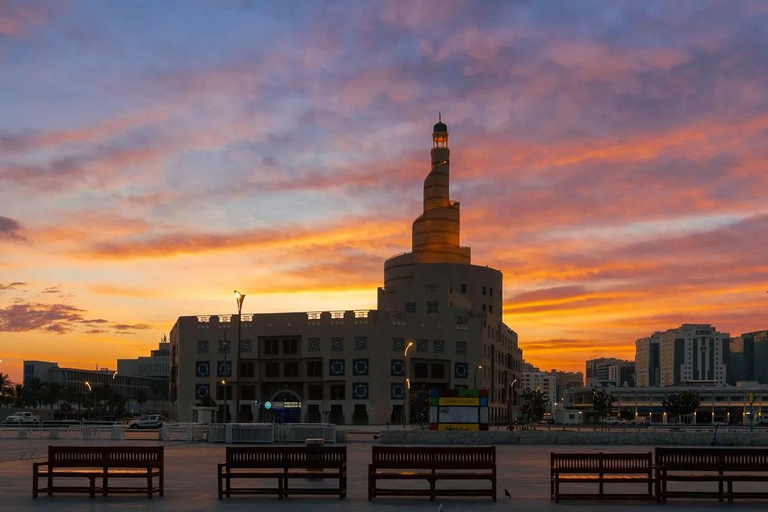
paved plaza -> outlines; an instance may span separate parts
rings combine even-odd
[[[676,500],[664,506],[654,502],[586,501],[572,501],[555,504],[549,498],[549,457],[551,451],[652,451],[652,448],[639,446],[605,447],[498,446],[497,453],[499,495],[496,504],[486,499],[439,499],[432,504],[426,499],[396,498],[380,498],[373,502],[367,502],[367,469],[371,456],[371,442],[349,442],[348,447],[348,497],[344,502],[332,497],[292,497],[283,501],[270,497],[238,497],[222,501],[217,500],[216,463],[224,459],[225,446],[209,444],[168,444],[165,451],[166,476],[165,497],[151,500],[141,496],[115,496],[91,498],[80,495],[42,496],[36,500],[31,499],[31,456],[39,460],[45,458],[48,440],[8,440],[0,442],[0,511],[7,512],[26,510],[53,511],[58,512],[87,510],[91,511],[110,510],[195,511],[199,510],[254,511],[288,510],[293,511],[421,511],[499,511],[503,510],[568,512],[589,511],[709,511],[766,510],[766,502],[738,502],[732,505],[711,500],[701,501]],[[157,444],[152,441],[132,441],[127,444]],[[504,498],[504,489],[508,489],[512,498]],[[473,484],[458,482],[462,487]]]

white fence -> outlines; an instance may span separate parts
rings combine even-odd
[[[59,439],[70,440],[81,440],[85,441],[98,440],[125,441],[125,428],[121,425],[113,425],[111,426],[72,426],[64,428],[36,427],[0,428],[0,439],[46,439],[55,440]]]
[[[195,423],[164,423],[160,429],[159,434],[160,441],[171,442],[175,441],[192,443],[197,442],[202,442],[206,440],[206,425]]]
[[[325,443],[336,443],[336,426],[333,424],[286,424],[281,426],[280,431],[280,442],[288,443],[289,442],[304,442],[308,439],[323,439]]]

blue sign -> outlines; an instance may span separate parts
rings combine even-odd
[[[270,409],[272,408],[272,403],[270,401],[266,401],[264,404],[265,409],[269,410]]]

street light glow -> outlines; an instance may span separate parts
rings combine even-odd
[[[85,381],[85,385],[88,387],[89,391],[92,391],[92,387],[89,381]]]
[[[414,343],[413,342],[409,342],[404,352],[404,357],[407,357],[407,353],[409,349],[413,346]]]

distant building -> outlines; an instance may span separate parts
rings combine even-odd
[[[640,420],[664,423],[678,419],[670,420],[664,405],[670,395],[688,391],[696,392],[700,399],[700,405],[695,414],[681,420],[685,423],[745,425],[749,424],[750,416],[750,393],[754,398],[753,410],[756,422],[759,417],[768,417],[768,385],[753,383],[744,383],[739,386],[722,386],[714,382],[662,387],[618,387],[609,391],[615,397],[610,415],[618,415],[620,411],[632,413]],[[584,412],[587,421],[596,421],[596,415],[592,412],[593,405],[592,398],[594,389],[587,387],[568,390],[565,396],[564,406]]]
[[[710,324],[683,324],[680,328],[667,330],[659,335],[660,386],[668,386],[690,382],[703,381],[713,381],[724,386],[727,382],[727,366],[730,334],[726,333],[720,333]]]
[[[88,369],[60,368],[56,362],[34,361],[24,361],[24,370],[23,377],[25,385],[35,379],[45,383],[59,383],[62,387],[71,386],[81,393],[89,393],[93,390],[103,386],[108,386],[127,401],[126,407],[127,411],[137,411],[141,408],[137,400],[142,392],[147,402],[151,399],[153,390],[158,383],[164,383],[168,379],[121,375],[110,369]]]
[[[661,335],[661,332],[655,332],[650,336],[636,340],[635,344],[636,348],[635,362],[636,384],[639,387],[654,387],[660,385],[659,343]]]
[[[150,356],[143,356],[133,359],[117,359],[117,370],[119,375],[124,375],[148,377],[168,379],[169,373],[169,357],[170,343],[164,340],[158,344],[158,349],[150,351]]]
[[[729,344],[727,383],[732,384],[743,381],[756,381],[762,384],[768,384],[768,330],[764,330],[744,333],[739,336],[731,338]]]
[[[557,402],[557,377],[553,373],[530,370],[523,371],[523,384],[522,386],[524,391],[533,391],[538,390],[544,393],[549,402],[550,406],[554,406]]]
[[[635,365],[634,361],[629,361],[613,358],[599,358],[586,361],[586,383],[587,387],[603,387],[634,386],[635,382]]]

